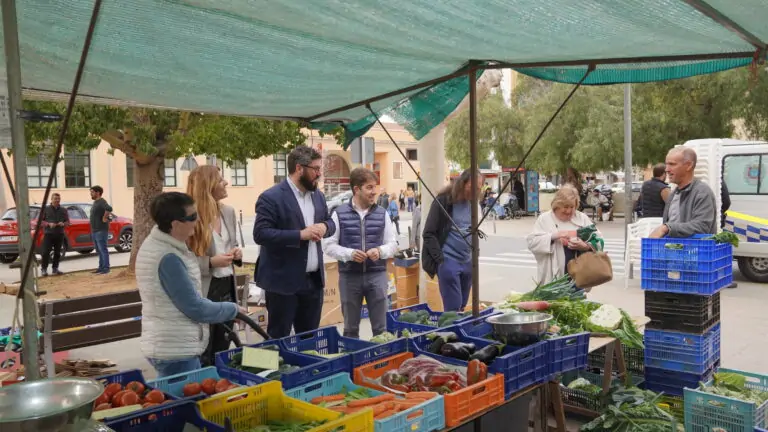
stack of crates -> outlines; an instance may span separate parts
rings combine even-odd
[[[720,290],[732,283],[732,246],[728,244],[718,244],[713,240],[698,238],[642,239],[641,269],[642,273],[641,287],[645,292],[645,315],[651,318],[644,333],[644,371],[646,388],[653,391],[681,397],[685,387],[694,388],[711,379],[720,362]]]

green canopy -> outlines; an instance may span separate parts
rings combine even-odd
[[[597,67],[584,84],[604,84],[666,80],[714,72],[746,65],[765,54],[763,41],[768,40],[768,2],[757,0],[639,0],[261,0],[239,1],[205,0],[104,0],[79,93],[93,101],[174,108],[204,112],[295,119],[325,129],[333,122],[345,123],[350,139],[365,132],[374,121],[363,101],[392,93],[371,103],[372,110],[392,116],[419,139],[446,117],[468,92],[467,76],[452,75],[474,60],[497,68],[500,62],[530,76],[573,84],[583,77],[589,62]],[[70,92],[94,0],[26,0],[17,3],[23,87],[47,98]],[[408,92],[394,92],[442,78]]]

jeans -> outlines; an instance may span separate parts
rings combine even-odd
[[[387,291],[388,287],[388,275],[386,271],[365,273],[339,272],[339,284],[340,296],[344,325],[343,335],[346,337],[359,338],[359,330],[363,300],[365,298],[373,335],[375,336],[386,331],[386,314],[388,307]]]
[[[200,357],[185,357],[187,358],[175,359],[159,359],[147,358],[148,362],[154,367],[157,372],[157,378],[162,378],[170,376],[193,371],[201,368]]]
[[[51,254],[51,250],[53,250],[53,254],[52,267],[54,271],[58,270],[59,265],[61,248],[64,238],[64,233],[45,233],[44,238],[42,260],[41,266],[42,270],[47,270]]]
[[[414,197],[408,197],[407,200],[407,210],[408,212],[412,212],[413,211],[414,203]]]
[[[108,237],[109,231],[95,231],[97,232],[92,232],[92,236],[95,248],[99,258],[98,272],[108,272],[110,268],[109,255],[107,248]]]
[[[461,263],[446,256],[442,264],[439,265],[437,274],[438,276],[439,289],[441,294],[444,311],[463,311],[467,304],[471,290],[472,274],[472,262]]]

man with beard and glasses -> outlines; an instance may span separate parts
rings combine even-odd
[[[334,234],[336,226],[329,214],[324,194],[316,189],[322,170],[321,154],[309,147],[299,145],[287,157],[289,178],[260,194],[256,204],[256,217],[253,233],[255,243],[261,246],[254,274],[255,283],[265,291],[267,312],[269,316],[267,331],[273,339],[289,336],[292,328],[297,333],[313,330],[319,327],[323,302],[323,293],[325,278],[321,240]]]

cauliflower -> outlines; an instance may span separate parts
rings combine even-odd
[[[622,318],[621,310],[611,305],[602,305],[590,315],[589,322],[594,325],[611,330],[616,330],[620,325]]]

